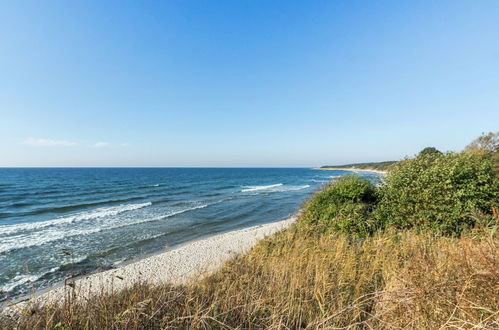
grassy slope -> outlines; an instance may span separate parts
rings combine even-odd
[[[139,285],[132,289],[109,296],[99,296],[82,306],[69,303],[40,310],[35,307],[26,313],[19,322],[3,320],[2,327],[39,328],[59,326],[74,328],[195,328],[328,328],[336,326],[362,325],[377,328],[403,327],[420,328],[436,328],[443,325],[469,327],[473,325],[497,326],[499,303],[495,291],[498,280],[499,247],[497,238],[492,237],[490,231],[475,230],[460,238],[436,237],[412,232],[388,232],[377,234],[364,240],[355,240],[343,234],[317,235],[293,227],[261,242],[246,255],[238,257],[207,278],[184,286],[163,286]]]
[[[473,214],[477,219],[475,228],[466,230],[459,236],[438,236],[429,231],[387,229],[359,238],[350,232],[372,218],[369,186],[348,176],[325,188],[304,205],[305,209],[298,223],[289,229],[261,241],[250,252],[227,263],[212,275],[182,286],[154,285],[138,285],[131,289],[113,294],[98,296],[83,304],[76,304],[69,298],[58,305],[43,307],[31,306],[17,319],[0,319],[0,328],[92,328],[96,329],[189,328],[198,329],[217,328],[290,328],[414,328],[418,329],[453,328],[499,328],[499,298],[497,291],[499,280],[499,239],[496,233],[499,222],[499,213],[495,207],[491,215]],[[345,225],[332,231],[322,225],[321,219],[327,222],[332,219]],[[405,205],[401,201],[394,209]],[[389,175],[396,173],[396,167]]]
[[[333,165],[322,166],[321,168],[353,168],[357,169],[374,170],[387,171],[394,163],[395,165],[396,161],[383,161],[385,162],[380,162],[360,163],[341,165],[337,165],[333,166]]]

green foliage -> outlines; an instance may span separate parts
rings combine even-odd
[[[362,236],[373,233],[378,227],[377,223],[372,214],[372,209],[377,200],[377,188],[368,179],[360,177],[359,175],[350,174],[341,177],[335,182],[328,185],[322,190],[312,197],[306,204],[301,219],[300,223],[307,228],[320,233],[332,231],[337,231]]]
[[[421,153],[415,158],[402,161],[396,164],[386,177],[386,183],[381,190],[381,197],[380,202],[375,211],[375,216],[386,225],[398,228],[412,228],[429,229],[436,233],[447,234],[458,234],[464,229],[473,225],[475,221],[473,214],[479,211],[489,215],[494,207],[498,206],[499,187],[497,178],[494,174],[492,161],[488,158],[478,154],[468,153]]]
[[[425,148],[414,158],[397,162],[350,164],[342,167],[372,168],[379,164],[391,168],[381,187],[377,188],[368,181],[357,176],[342,177],[338,182],[330,185],[316,195],[305,205],[302,223],[317,232],[337,231],[360,236],[370,234],[379,228],[414,229],[445,235],[455,235],[475,225],[484,226],[497,222],[499,211],[499,133],[484,134],[468,145],[464,152],[444,154],[432,146]]]
[[[481,155],[485,157],[490,158],[494,165],[496,175],[499,176],[499,132],[490,132],[486,134],[484,133],[479,137],[470,143],[464,150],[469,153]]]
[[[433,147],[427,147],[420,151],[419,155],[440,155],[443,153]]]

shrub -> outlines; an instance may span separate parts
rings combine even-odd
[[[420,151],[419,155],[442,155],[442,152],[433,147],[427,147]]]
[[[421,153],[415,158],[402,161],[395,165],[386,178],[386,184],[381,190],[382,196],[375,212],[376,217],[389,225],[399,228],[412,228],[429,229],[440,234],[459,234],[463,229],[475,224],[473,213],[478,211],[489,215],[498,202],[499,190],[498,181],[494,174],[492,161],[487,157],[477,154],[463,152],[442,154],[434,153]]]
[[[377,200],[377,188],[369,180],[358,175],[349,174],[341,177],[335,182],[328,185],[322,190],[312,197],[305,205],[303,213],[299,222],[304,226],[316,232],[322,233],[332,231],[336,231],[362,236],[373,233],[378,227],[377,223],[372,214],[372,210]]]

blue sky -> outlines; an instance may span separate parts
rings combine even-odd
[[[183,1],[0,1],[0,166],[305,166],[399,159],[430,145],[443,150],[459,150],[482,132],[499,130],[499,1]]]

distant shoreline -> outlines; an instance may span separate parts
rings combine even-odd
[[[315,170],[341,170],[359,172],[369,172],[381,174],[387,174],[387,171],[378,170],[374,169],[363,169],[351,167],[351,168],[330,167],[329,167],[325,168],[312,168]]]

